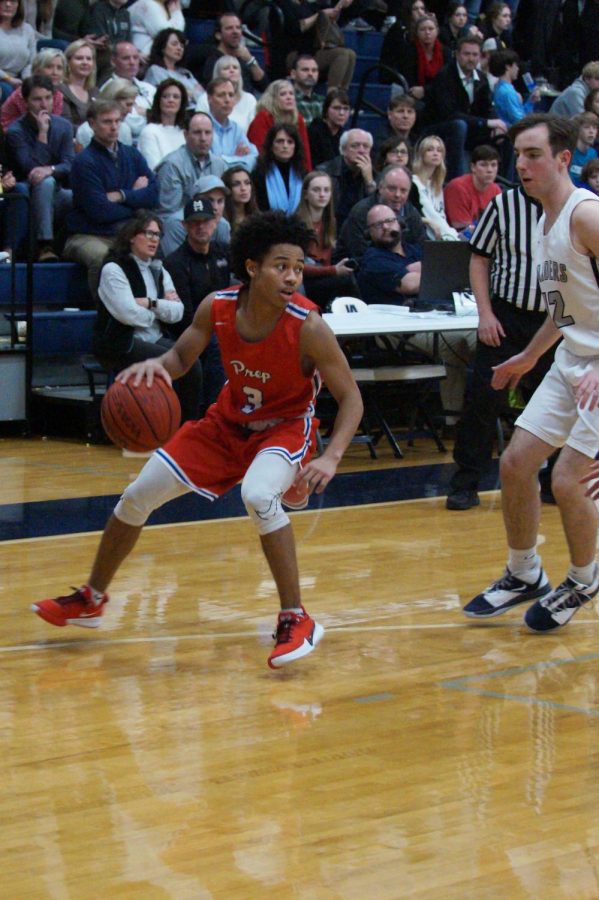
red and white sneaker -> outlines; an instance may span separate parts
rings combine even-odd
[[[71,595],[43,600],[33,604],[30,609],[47,622],[56,626],[63,627],[69,624],[90,628],[100,627],[104,606],[108,601],[108,594],[103,594],[99,602],[94,601],[92,592],[89,586],[85,585],[75,590]]]
[[[279,613],[276,633],[273,636],[275,640],[275,646],[268,660],[268,665],[272,668],[278,668],[305,656],[313,651],[324,635],[324,628],[310,617],[302,606],[302,615],[284,609]]]
[[[299,488],[293,483],[282,496],[281,501],[282,505],[290,509],[295,511],[304,509],[308,506],[310,494],[307,486],[304,481]]]

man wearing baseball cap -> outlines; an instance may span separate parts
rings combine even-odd
[[[211,199],[205,194],[196,194],[185,206],[182,226],[187,236],[182,244],[165,259],[165,267],[171,276],[178,294],[184,305],[183,317],[177,325],[177,336],[189,325],[200,302],[212,291],[229,287],[231,282],[228,244],[220,241],[217,234],[219,222],[226,223],[222,218],[222,211],[218,214]],[[214,402],[224,383],[225,376],[215,335],[201,356],[204,380],[203,385],[205,407]],[[207,192],[221,195],[224,202],[224,192],[218,185]],[[222,183],[214,176],[206,176],[202,181],[213,180]]]

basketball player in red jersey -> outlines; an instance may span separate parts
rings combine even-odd
[[[243,285],[208,295],[201,303],[189,328],[164,356],[135,364],[118,375],[119,380],[152,383],[158,376],[169,382],[185,374],[216,332],[228,381],[203,419],[185,423],[172,439],[149,459],[137,479],[124,492],[106,526],[88,582],[72,595],[37,602],[31,609],[52,625],[98,626],[108,597],[106,590],[116,572],[132,550],[150,513],[167,501],[191,490],[212,501],[241,481],[241,496],[260,536],[261,544],[279,593],[281,609],[269,664],[274,669],[311,653],[325,630],[306,613],[301,601],[294,539],[291,524],[282,506],[287,497],[292,508],[302,507],[311,492],[321,493],[335,474],[336,468],[362,417],[362,404],[359,391],[333,333],[321,319],[316,306],[297,292],[302,280],[305,253],[313,234],[303,223],[278,211],[251,215],[237,230],[231,246],[232,268]],[[317,424],[313,408],[322,376],[339,407],[331,438],[323,455],[311,460]]]

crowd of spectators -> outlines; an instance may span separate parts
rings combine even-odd
[[[53,15],[25,13],[24,0],[0,0],[0,71],[3,191],[28,197],[28,203],[5,203],[2,246],[6,253],[22,259],[34,234],[36,261],[72,260],[86,266],[91,297],[115,319],[126,309],[128,333],[160,347],[188,324],[202,293],[229,282],[228,248],[231,232],[254,209],[279,209],[300,215],[314,230],[315,238],[305,273],[305,291],[324,309],[338,294],[361,296],[367,302],[404,302],[418,292],[423,240],[466,240],[489,202],[516,178],[507,127],[546,100],[551,92],[521,79],[532,67],[519,36],[519,3],[350,0],[303,2],[280,0],[269,7],[266,65],[257,60],[232,1],[216,19],[213,38],[203,44],[189,42],[182,0],[95,0],[58,0]],[[551,75],[559,87],[553,107],[557,114],[578,117],[579,140],[571,171],[574,182],[597,189],[599,174],[596,146],[599,121],[599,61],[586,58],[578,73],[569,65],[558,71],[549,65],[532,66],[533,80]],[[350,128],[356,53],[344,45],[343,28],[367,30],[384,27],[378,82],[389,85],[386,114]],[[219,383],[218,354],[207,352],[204,394],[208,401]],[[599,4],[585,2],[576,20],[594,28]],[[121,263],[128,245],[135,262],[146,257],[139,271]],[[559,25],[535,9],[546,35]],[[113,305],[106,299],[119,278],[120,301]],[[172,272],[172,281],[158,276],[163,267]]]

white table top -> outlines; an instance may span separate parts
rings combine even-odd
[[[380,334],[391,334],[427,332],[439,332],[461,330],[475,330],[478,326],[478,315],[459,316],[436,312],[413,313],[409,312],[396,313],[396,307],[390,306],[388,311],[380,311],[380,307],[375,311],[371,310],[353,313],[324,313],[323,318],[337,337],[349,337],[370,336]]]

